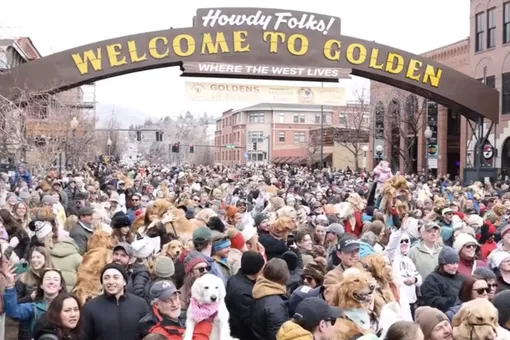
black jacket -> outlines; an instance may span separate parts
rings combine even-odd
[[[140,297],[145,298],[145,289],[150,280],[150,273],[148,268],[142,263],[137,263],[133,265],[126,288],[127,292]]]
[[[267,232],[259,231],[259,241],[264,248],[266,256],[268,261],[275,257],[280,258],[288,249],[285,241],[276,239],[271,235]]]
[[[245,340],[254,340],[256,339],[252,331],[252,309],[255,302],[252,295],[252,292],[255,282],[251,280],[242,273],[242,268],[237,273],[229,278],[226,287],[226,295],[225,302],[230,315],[229,321],[231,330],[231,334],[233,337]]]
[[[115,297],[105,294],[101,295],[91,300],[84,305],[82,317],[84,318],[85,332],[85,340],[139,340],[138,327],[138,321],[151,311],[145,300],[137,296],[126,293],[117,300]]]
[[[460,274],[451,275],[446,273],[442,273],[437,270],[427,276],[421,286],[422,301],[422,305],[436,308],[445,313],[453,306],[457,304],[458,296],[461,286],[465,278]]]
[[[282,324],[289,320],[288,309],[288,300],[286,296],[282,295],[268,295],[255,301],[253,308],[252,319],[252,330],[256,339],[261,340],[276,340],[276,335]]]
[[[81,340],[83,339],[82,335],[65,335],[60,338],[57,334],[57,328],[54,324],[50,323],[46,317],[41,317],[37,322],[34,331],[33,339],[36,340]]]

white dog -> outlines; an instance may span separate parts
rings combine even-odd
[[[227,340],[232,339],[230,335],[229,318],[229,313],[224,301],[226,294],[225,286],[222,280],[218,277],[212,274],[206,274],[195,281],[191,289],[191,295],[190,304],[187,311],[186,328],[183,340],[192,340],[195,326],[199,322],[212,319],[213,323],[210,340]]]

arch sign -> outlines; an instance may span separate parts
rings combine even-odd
[[[145,70],[179,65],[186,76],[321,81],[337,81],[348,73],[391,85],[427,98],[444,105],[474,121],[480,116],[497,123],[499,119],[499,95],[497,90],[488,87],[478,81],[452,69],[426,58],[373,42],[347,36],[340,35],[340,18],[289,10],[254,8],[207,8],[197,10],[192,27],[149,32],[115,38],[78,47],[35,60],[12,69],[9,73],[0,75],[0,95],[10,98],[20,94],[21,89],[37,92],[57,92],[99,80]]]

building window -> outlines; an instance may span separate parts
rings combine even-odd
[[[505,44],[510,42],[510,2],[506,2],[504,5],[504,13],[503,18],[504,16],[503,29],[503,43]]]
[[[294,142],[295,144],[304,143],[305,141],[305,132],[294,132]]]
[[[510,114],[510,73],[505,73],[503,74],[502,75],[502,114]]]
[[[250,113],[249,116],[249,123],[254,124],[263,124],[264,122],[264,113],[262,112],[258,113]]]
[[[491,88],[495,88],[495,76],[489,76],[487,77],[486,78],[486,86],[490,87]]]
[[[284,123],[285,121],[285,113],[281,112],[279,114],[279,123]]]
[[[495,39],[496,33],[496,25],[495,12],[495,8],[494,8],[487,10],[487,48],[490,48],[495,47],[496,43]]]
[[[340,113],[339,118],[339,125],[344,126],[344,128],[347,124],[346,113]]]
[[[321,114],[319,113],[315,115],[315,122],[316,124],[320,124],[321,122]]]
[[[476,23],[475,29],[476,27],[476,33],[475,40],[476,38],[475,46],[475,50],[476,52],[481,51],[484,49],[484,13],[482,12],[477,14],[476,13],[475,21],[476,19],[475,25]]]
[[[293,122],[296,123],[304,123],[305,121],[305,115],[304,113],[296,114],[298,113],[294,114],[293,118]]]
[[[279,142],[285,142],[285,132],[279,132]]]
[[[263,137],[263,132],[261,131],[251,131],[249,132],[248,133],[248,142],[251,143],[257,143],[262,141]]]

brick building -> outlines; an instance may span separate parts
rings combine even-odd
[[[464,167],[472,166],[474,161],[474,138],[468,120],[461,116],[453,116],[448,108],[431,102],[387,85],[371,81],[371,88],[371,122],[374,132],[369,145],[368,167],[373,168],[379,159],[376,150],[383,150],[381,157],[392,163],[394,169],[402,172],[411,171],[422,171],[427,164],[435,172],[443,174],[462,175]],[[486,83],[486,85],[497,88],[501,93],[500,121],[493,129],[489,137],[489,141],[497,151],[493,165],[502,170],[510,171],[510,92],[510,1],[496,0],[471,0],[470,5],[470,28],[470,36],[465,39],[422,54],[422,55]],[[428,125],[434,135],[428,141],[423,135]],[[407,123],[406,118],[414,115],[413,122]],[[484,131],[488,129],[490,122],[485,122]],[[412,134],[405,131],[412,125]],[[436,147],[432,153],[429,149],[431,145]],[[476,122],[471,122],[472,127],[476,127]],[[400,129],[395,126],[400,124]]]
[[[246,108],[225,111],[216,122],[214,157],[216,163],[221,163],[225,165],[242,164],[249,162],[265,162],[269,160],[274,163],[287,163],[304,164],[317,161],[320,153],[317,145],[311,145],[310,140],[311,132],[321,127],[321,111],[324,118],[323,127],[335,127],[348,128],[353,124],[352,117],[359,117],[360,123],[368,128],[370,114],[368,110],[359,115],[355,112],[360,106],[349,103],[344,107],[339,107],[312,105],[261,103]],[[334,151],[324,147],[324,160],[331,162],[331,156]]]

